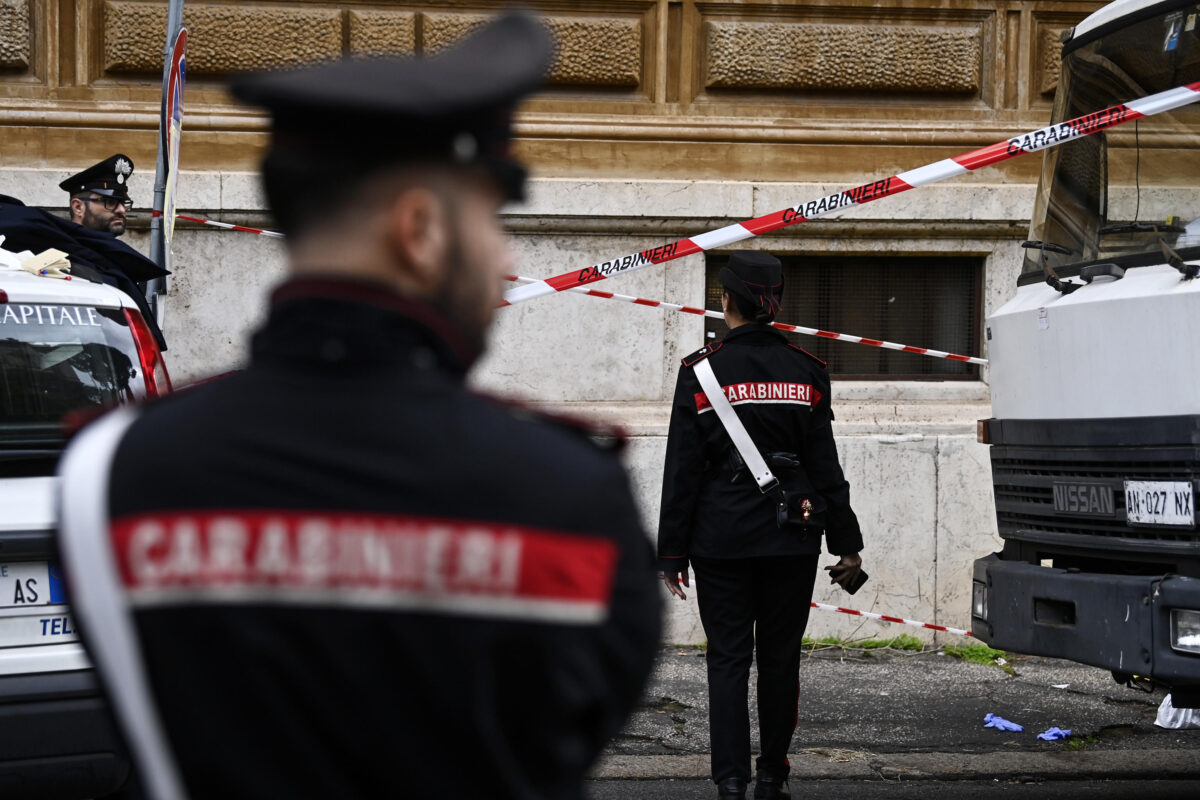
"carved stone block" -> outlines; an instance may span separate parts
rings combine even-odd
[[[237,71],[263,69],[335,58],[342,54],[342,18],[340,10],[278,7],[251,7],[187,5],[183,15],[189,34],[187,68],[189,74],[219,74]],[[160,72],[163,67],[162,51],[166,27],[167,5],[127,2],[107,2],[104,11],[104,69],[110,72]]]
[[[485,24],[491,17],[475,14],[448,14],[426,13],[423,17],[423,36],[421,44],[424,53],[434,53],[448,47]]]
[[[643,57],[641,24],[639,20],[624,18],[594,19],[570,17],[551,17],[546,21],[557,41],[557,54],[550,71],[550,82],[558,84],[625,87],[636,87],[641,83]]]
[[[832,24],[768,23],[707,20],[704,26],[708,57],[706,85],[710,88],[855,90],[919,93],[976,93],[980,88],[982,37],[978,28]]]
[[[558,16],[542,18],[557,41],[557,54],[547,76],[551,84],[591,86],[636,87],[641,83],[643,54],[641,24],[639,20],[619,17],[603,18]],[[488,20],[485,16],[462,14],[426,14],[424,21],[423,49],[427,52],[435,52],[455,42]]]
[[[416,13],[410,12],[378,11],[351,11],[349,22],[349,41],[351,54],[360,55],[412,55],[416,49]]]
[[[1061,40],[1062,28],[1042,28],[1039,33],[1038,44],[1038,57],[1040,80],[1038,88],[1043,95],[1053,94],[1057,87],[1061,70],[1061,54],[1063,45]]]
[[[28,0],[0,0],[0,68],[15,69],[26,69],[30,66],[31,52],[31,39],[30,12]]]

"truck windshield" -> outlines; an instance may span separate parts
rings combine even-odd
[[[1196,104],[1126,124],[1107,133],[1095,134],[1046,151],[1029,239],[1071,250],[1068,255],[1053,248],[1027,250],[1021,278],[1043,275],[1043,261],[1057,270],[1102,259],[1127,266],[1163,263],[1163,242],[1188,259],[1200,256],[1200,107]],[[1055,123],[1200,80],[1200,25],[1196,3],[1161,3],[1162,13],[1124,25],[1106,25],[1067,43],[1052,116]]]
[[[122,310],[86,306],[22,303],[0,303],[0,461],[16,458],[23,452],[62,447],[61,420],[71,412],[126,402],[144,395],[144,381],[140,379],[140,365],[135,343]]]

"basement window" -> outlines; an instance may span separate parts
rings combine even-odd
[[[979,356],[984,258],[889,256],[882,257],[782,256],[786,289],[778,322],[972,356]],[[831,375],[843,379],[932,380],[977,379],[978,365],[808,335],[787,334],[790,341],[826,361]],[[706,308],[720,310],[722,289],[716,278],[729,255],[708,255],[706,267]],[[706,332],[721,338],[729,331],[722,320],[706,319]]]

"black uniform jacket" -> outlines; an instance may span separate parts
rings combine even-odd
[[[129,295],[137,304],[142,315],[161,348],[166,349],[165,339],[138,283],[165,276],[169,273],[110,233],[92,230],[39,209],[26,206],[19,200],[0,194],[0,234],[5,235],[4,248],[11,251],[29,250],[38,253],[50,248],[56,248],[68,254],[73,275],[113,286]]]
[[[136,413],[116,411],[85,429],[65,455],[62,547],[72,606],[147,783],[169,787],[173,773],[190,798],[579,798],[583,774],[633,707],[652,666],[662,622],[652,553],[614,445],[598,447],[584,430],[473,393],[464,386],[461,335],[434,310],[374,284],[306,278],[277,289],[268,323],[255,335],[249,368],[149,404]],[[89,477],[105,475],[104,438],[117,438],[99,526],[89,524]],[[153,713],[138,712],[139,696]]]
[[[833,554],[849,554],[862,549],[861,531],[849,501],[849,487],[840,466],[831,427],[830,382],[823,362],[791,343],[773,327],[748,323],[733,330],[723,339],[684,358],[675,389],[667,447],[658,540],[659,569],[677,571],[687,566],[689,556],[724,558],[814,554],[820,552],[819,536],[802,537],[777,527],[774,503],[762,493],[744,469],[736,473],[729,463],[733,444],[701,388],[692,366],[707,357],[717,378],[760,453],[783,452],[799,455],[802,470],[772,470],[786,487],[807,483],[827,502],[826,546]]]

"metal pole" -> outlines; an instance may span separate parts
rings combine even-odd
[[[153,198],[153,213],[151,221],[150,259],[164,269],[169,269],[169,254],[166,249],[163,213],[167,177],[166,126],[170,124],[165,118],[167,103],[167,89],[173,46],[182,26],[184,0],[168,0],[168,15],[166,39],[163,51],[164,61],[157,156]],[[158,278],[147,282],[146,292],[148,300],[155,314],[160,317],[158,297],[167,290],[166,278]]]

